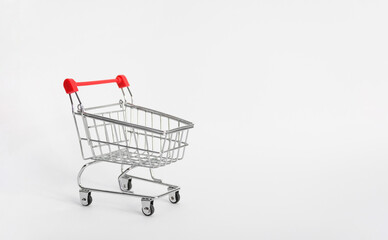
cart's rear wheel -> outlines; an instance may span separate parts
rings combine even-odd
[[[123,186],[122,190],[125,191],[130,191],[132,187],[132,178],[131,178],[129,179],[128,180],[126,186]]]
[[[180,196],[179,191],[176,191],[174,194],[169,196],[169,199],[171,203],[175,204],[179,202],[180,200]]]
[[[153,204],[153,202],[150,202],[150,205],[146,207],[142,207],[142,211],[145,216],[151,216],[155,211]]]
[[[131,190],[132,186],[132,178],[129,177],[131,176],[125,175],[119,177],[119,183],[120,189],[124,192],[129,192]]]
[[[88,206],[92,203],[93,199],[92,200],[91,192],[87,192],[86,194],[81,194],[81,204],[84,206]]]

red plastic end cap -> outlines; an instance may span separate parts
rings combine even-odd
[[[118,75],[116,78],[118,87],[120,88],[129,87],[129,84],[126,77],[123,75]]]
[[[63,85],[67,94],[70,94],[78,91],[77,85],[75,81],[73,79],[69,78],[67,79],[65,79]]]

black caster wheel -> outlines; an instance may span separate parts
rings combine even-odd
[[[92,203],[93,199],[92,200],[91,192],[89,192],[81,194],[81,204],[84,206],[88,206]]]
[[[126,189],[125,188],[126,191],[130,191],[132,187],[132,179],[128,179]]]
[[[176,191],[176,192],[169,196],[169,199],[171,203],[175,204],[179,202],[180,200],[180,196],[179,191]]]
[[[145,216],[151,216],[155,211],[153,204],[153,202],[150,202],[149,206],[143,207],[142,206],[142,211]]]
[[[88,202],[86,206],[88,206],[92,203],[93,199],[91,195],[91,193],[89,193],[88,196]]]
[[[119,184],[121,191],[125,192],[129,192],[131,190],[132,186],[132,178],[131,178],[127,175],[125,175],[119,178]]]

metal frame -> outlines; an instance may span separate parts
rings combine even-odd
[[[82,181],[81,181],[84,170],[88,167],[97,163],[99,163],[102,161],[93,161],[84,165],[80,170],[77,177],[78,186],[79,186],[81,190],[79,191],[85,191],[93,192],[91,191],[99,192],[112,193],[116,194],[129,195],[134,197],[138,197],[143,199],[154,200],[170,194],[180,190],[180,187],[172,184],[164,183],[161,180],[157,179],[152,180],[131,175],[125,174],[128,172],[134,168],[129,167],[119,175],[118,179],[120,182],[120,179],[125,177],[129,177],[132,179],[142,180],[143,181],[150,182],[168,187],[168,191],[161,194],[155,196],[149,195],[136,194],[130,191],[124,192],[126,191],[116,191],[86,187],[82,185]]]
[[[118,194],[141,198],[142,208],[143,213],[148,216],[153,214],[154,210],[153,205],[154,200],[169,195],[171,203],[175,203],[180,200],[175,198],[179,193],[180,187],[171,184],[163,183],[161,179],[154,177],[152,169],[164,166],[180,160],[184,157],[185,149],[188,145],[187,141],[189,129],[193,128],[194,124],[183,119],[151,109],[139,106],[133,104],[133,99],[131,91],[127,87],[131,100],[130,104],[127,102],[124,90],[122,88],[123,99],[116,103],[93,107],[84,108],[77,92],[74,93],[78,102],[76,110],[71,93],[69,95],[72,108],[72,112],[76,128],[82,156],[84,160],[92,160],[81,168],[78,174],[77,181],[80,188],[80,199],[82,205],[87,206],[92,202],[91,192],[101,192]],[[108,190],[83,186],[81,179],[86,168],[99,162],[107,162],[121,164],[121,174],[117,177],[121,191]],[[167,191],[155,196],[150,195],[136,194],[130,190],[129,182],[133,179],[149,182],[167,187]],[[149,168],[150,179],[135,176],[127,174],[134,167],[142,167]],[[90,156],[86,153],[83,144],[86,142],[89,146]],[[83,126],[84,132],[82,133],[78,124],[80,119]],[[106,111],[101,110],[114,108],[114,110]],[[97,110],[101,112],[94,113],[88,112]],[[138,118],[143,118],[144,122],[141,120]],[[160,123],[155,123],[157,119]]]

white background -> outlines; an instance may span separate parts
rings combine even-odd
[[[74,1],[0,0],[0,239],[165,239],[310,239],[388,239],[388,233],[388,149],[388,107],[388,33],[388,3],[384,1],[97,1]],[[137,104],[167,112],[194,122],[196,126],[191,132],[185,159],[155,172],[166,181],[182,186],[180,203],[174,206],[164,199],[155,202],[156,213],[151,217],[142,216],[139,199],[94,193],[92,206],[83,207],[79,204],[76,176],[82,163],[68,97],[62,86],[63,79],[70,77],[82,81],[112,78],[119,74],[126,74]],[[91,184],[117,189],[118,166],[100,165],[85,175]],[[84,95],[91,89],[80,88],[80,96],[87,101],[89,96],[101,101],[113,96],[117,101],[121,94],[114,85],[94,87],[99,94]]]

